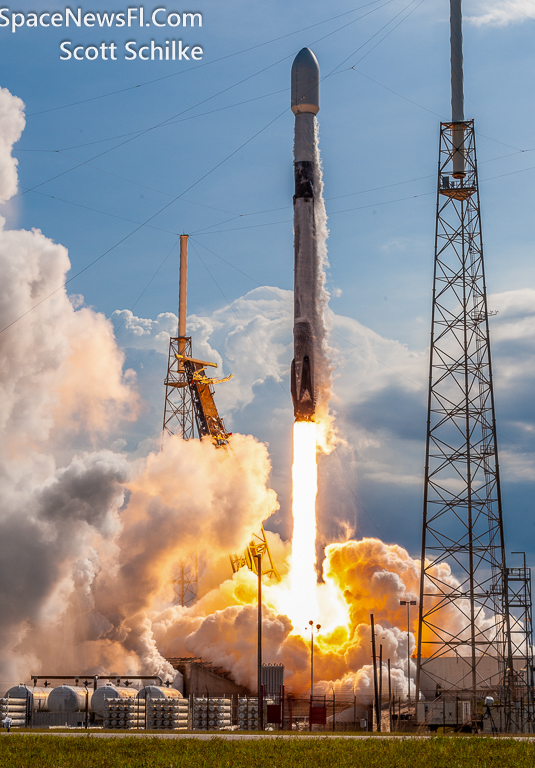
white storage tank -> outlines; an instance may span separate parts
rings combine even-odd
[[[106,702],[115,699],[135,699],[138,693],[137,689],[118,686],[109,683],[100,687],[92,693],[90,705],[92,711],[102,717],[106,715]]]
[[[6,698],[13,699],[26,699],[30,695],[30,705],[34,712],[48,712],[48,698],[52,689],[53,688],[44,688],[40,686],[20,685],[15,685],[7,691],[5,693]]]
[[[138,698],[143,699],[150,698],[151,700],[160,699],[182,699],[182,694],[177,689],[164,686],[156,686],[152,685],[143,687],[138,694]]]
[[[49,711],[53,712],[70,713],[85,711],[87,698],[89,709],[91,706],[91,700],[93,691],[89,690],[84,687],[64,685],[53,688],[48,698],[48,703]]]

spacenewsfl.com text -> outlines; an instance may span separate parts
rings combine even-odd
[[[147,12],[142,5],[115,12],[85,11],[80,7],[73,9],[68,7],[63,11],[43,11],[37,12],[13,11],[8,7],[0,8],[0,34],[9,30],[13,35],[21,28],[37,29],[60,28],[123,28],[128,29],[165,28],[169,35],[169,29],[202,27],[203,19],[201,12],[182,12],[160,7]],[[122,47],[122,58],[127,61],[139,60],[146,61],[200,61],[203,56],[203,49],[200,45],[185,44],[181,39],[169,39],[158,41],[152,40],[140,43],[136,40],[126,41]],[[119,46],[114,42],[101,42],[94,44],[79,44],[70,40],[64,40],[59,44],[61,61],[92,61],[96,60],[117,61],[119,56]]]

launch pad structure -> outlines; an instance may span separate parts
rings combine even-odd
[[[533,659],[531,645],[531,597],[529,568],[507,568],[504,537],[487,301],[484,266],[474,121],[464,119],[461,0],[451,0],[452,121],[441,123],[438,172],[433,298],[429,382],[417,656],[416,702],[423,688],[432,688],[437,700],[470,699],[474,722],[482,701],[489,695],[504,709],[507,730],[523,730],[515,720],[519,701],[524,701],[533,728]],[[451,565],[456,584],[450,577],[446,566]],[[445,675],[448,664],[455,672]]]
[[[185,440],[206,438],[211,440],[216,448],[226,448],[231,434],[226,429],[222,418],[219,414],[214,400],[214,385],[228,381],[231,375],[221,379],[210,378],[206,374],[206,368],[217,368],[217,364],[193,358],[192,339],[186,335],[188,235],[180,235],[180,264],[178,330],[177,336],[170,337],[167,372],[165,380],[165,399],[162,436],[162,450],[167,436],[179,435]],[[244,566],[257,573],[256,556],[261,555],[266,565],[262,567],[262,575],[280,579],[271,555],[263,526],[259,534],[254,534],[244,553],[229,555],[233,574]],[[172,581],[178,603],[185,606],[193,604],[197,596],[198,566],[197,553],[193,551],[179,561]]]
[[[217,447],[227,445],[229,435],[215,405],[213,385],[229,379],[212,379],[206,376],[205,371],[206,367],[218,367],[214,363],[193,359],[191,337],[170,337],[167,377],[164,382],[166,387],[163,431],[169,435],[179,434],[186,440],[194,437],[196,428],[199,438],[209,437]],[[178,424],[180,431],[174,432]]]

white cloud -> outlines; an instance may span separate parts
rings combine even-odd
[[[501,449],[500,456],[500,461],[503,474],[511,481],[516,481],[532,483],[535,481],[535,455],[532,453],[523,453],[518,450],[518,446],[509,446]]]
[[[367,473],[365,476],[367,479],[379,484],[386,483],[396,485],[404,485],[422,487],[422,475],[402,475],[385,472],[376,472],[374,473]]]
[[[494,0],[490,2],[487,0],[476,0],[471,5],[473,10],[469,11],[465,16],[465,20],[477,26],[489,25],[494,26],[504,26],[512,24],[522,23],[528,19],[535,20],[535,7],[532,0],[500,0]]]
[[[187,322],[188,332],[193,338],[193,357],[218,363],[218,370],[211,372],[215,379],[233,373],[232,380],[217,388],[217,402],[222,414],[228,417],[250,404],[255,396],[255,390],[265,384],[268,379],[280,383],[289,371],[291,356],[293,304],[291,292],[271,287],[263,287],[254,289],[224,308],[216,310],[211,316],[190,315]],[[113,319],[117,328],[124,319],[122,327],[118,331],[118,340],[126,347],[137,349],[152,349],[167,355],[170,335],[176,335],[177,317],[170,313],[160,315],[154,320],[135,317],[128,309],[114,312]],[[162,379],[165,373],[162,369]]]

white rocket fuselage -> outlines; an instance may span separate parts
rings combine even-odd
[[[316,214],[316,199],[319,177],[316,131],[316,115],[319,110],[319,66],[313,53],[307,48],[300,50],[292,66],[292,110],[295,115],[294,164],[295,192],[294,197],[294,354],[291,375],[291,387],[295,418],[299,421],[314,421],[316,402],[315,375],[315,363],[318,335],[317,330],[319,319],[318,274],[319,259]]]

